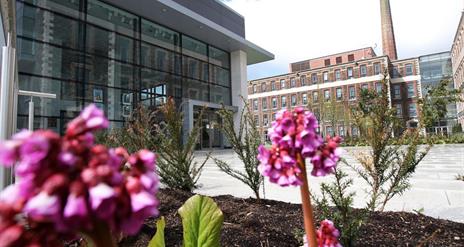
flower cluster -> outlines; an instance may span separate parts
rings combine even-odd
[[[342,246],[339,242],[338,238],[340,237],[340,233],[338,229],[336,229],[332,221],[326,219],[322,221],[320,227],[317,231],[316,233],[317,235],[317,239],[318,247],[342,247]],[[304,243],[304,247],[308,247],[309,246],[306,235],[304,235],[303,239]]]
[[[319,247],[342,247],[338,239],[340,237],[340,233],[338,229],[336,229],[333,222],[327,219],[322,221],[320,226],[316,233],[317,235],[318,243]]]
[[[137,233],[146,217],[158,215],[156,194],[159,181],[155,171],[155,154],[146,150],[142,150],[130,156],[124,148],[109,149],[101,145],[95,145],[92,131],[107,128],[109,123],[102,111],[94,105],[90,105],[75,119],[69,123],[65,136],[61,137],[51,131],[41,130],[34,132],[22,131],[0,145],[0,163],[7,166],[15,165],[15,171],[19,181],[5,189],[0,195],[0,240],[3,246],[29,245],[46,246],[60,245],[58,240],[79,232],[90,234],[103,225],[112,230],[132,234]]]
[[[258,158],[260,162],[259,170],[263,176],[268,176],[271,182],[284,186],[292,185],[297,186],[302,184],[302,180],[300,174],[302,170],[298,163],[299,155],[301,159],[310,158],[313,164],[312,176],[322,176],[332,172],[339,158],[340,152],[337,144],[342,140],[338,137],[330,139],[325,145],[323,138],[316,133],[318,126],[317,118],[310,112],[298,107],[294,111],[282,110],[276,114],[276,118],[268,132],[268,135],[273,144],[271,148],[267,149],[263,146],[259,146],[259,153]]]

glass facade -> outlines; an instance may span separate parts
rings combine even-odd
[[[427,94],[429,88],[437,86],[442,80],[450,80],[449,88],[453,88],[452,77],[452,73],[451,56],[450,52],[446,52],[419,57],[419,63],[421,75],[422,94],[424,98]],[[457,111],[456,104],[451,104],[447,106],[447,114],[446,119],[443,119],[436,123],[434,128],[427,131],[432,132],[438,132],[440,133],[446,131],[449,133],[451,132],[453,126],[457,124]]]
[[[111,122],[112,127],[122,126],[136,105],[157,106],[164,103],[170,95],[179,103],[185,98],[215,103],[231,104],[230,56],[227,52],[118,8],[96,0],[25,0],[17,2],[17,45],[19,77],[19,90],[25,90],[57,94],[57,99],[35,99],[35,128],[47,128],[62,132],[66,123],[78,114],[84,106],[93,103],[104,110]],[[27,128],[28,98],[21,95],[18,99],[18,128]]]

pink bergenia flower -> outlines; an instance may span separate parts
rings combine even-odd
[[[94,145],[94,138],[92,131],[108,126],[108,121],[103,115],[103,111],[91,105],[69,124],[65,136],[61,137],[51,131],[21,132],[15,135],[11,140],[0,144],[0,163],[9,166],[16,164],[16,174],[19,178],[17,183],[0,192],[0,246],[62,246],[64,240],[80,232],[90,233],[102,231],[95,229],[104,225],[113,232],[121,231],[127,234],[136,234],[146,218],[157,215],[159,202],[155,197],[159,187],[159,180],[155,171],[156,165],[156,155],[146,149],[131,155],[123,148],[109,149],[101,145]]]
[[[326,143],[319,147],[319,152],[315,153],[317,154],[310,159],[313,165],[313,169],[311,173],[314,176],[324,176],[331,173],[334,173],[336,165],[339,160],[342,153],[342,149],[338,147],[339,143],[341,142],[341,138],[337,136],[332,138],[328,137]]]
[[[318,123],[316,118],[310,111],[305,111],[301,106],[292,111],[286,110],[279,111],[276,115],[276,121],[272,122],[272,126],[268,131],[268,135],[271,140],[273,145],[269,150],[260,145],[258,157],[260,164],[258,168],[261,174],[268,177],[271,182],[284,186],[292,185],[297,186],[302,184],[301,176],[302,168],[298,163],[297,156],[300,155],[302,159],[309,158],[313,161],[313,168],[312,175],[317,176],[322,176],[332,172],[339,158],[340,151],[337,147],[341,139],[330,139],[328,144],[324,144],[322,137],[317,134]]]
[[[316,247],[342,247],[342,246],[339,242],[338,238],[340,237],[340,233],[338,229],[336,229],[332,221],[326,219],[322,221],[320,227],[317,231],[316,233],[317,237],[317,242],[318,246]],[[306,235],[303,236],[304,247],[309,247],[308,240]]]
[[[72,120],[68,125],[67,136],[75,136],[80,135],[83,133],[88,133],[91,131],[108,128],[109,122],[104,115],[103,110],[99,109],[95,104],[91,104],[85,108],[78,117]],[[91,137],[88,134],[86,137],[87,138]]]
[[[340,233],[338,229],[336,229],[333,222],[327,219],[322,221],[320,226],[316,233],[317,235],[318,243],[319,247],[342,247],[342,246],[339,242],[338,238],[340,237]]]

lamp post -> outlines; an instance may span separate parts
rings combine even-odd
[[[39,92],[27,91],[19,90],[18,95],[26,96],[30,96],[29,106],[28,125],[28,129],[33,132],[34,114],[34,106],[33,97],[43,98],[56,99],[56,94],[44,93]]]

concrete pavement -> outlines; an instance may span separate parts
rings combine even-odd
[[[435,145],[422,161],[411,179],[411,188],[402,195],[395,197],[387,203],[386,210],[397,211],[406,211],[421,210],[425,214],[437,218],[442,218],[464,223],[464,182],[456,180],[455,176],[459,173],[464,175],[464,145],[458,144],[454,145]],[[212,196],[228,194],[241,198],[253,197],[252,193],[244,184],[220,171],[211,159],[206,164],[199,182],[201,187],[194,192]],[[270,199],[295,203],[300,203],[299,188],[293,187],[282,188],[266,181],[264,188],[264,195],[266,199]],[[366,192],[368,186],[354,171],[346,167],[342,169],[354,180],[354,184],[351,188],[356,194],[354,207],[365,207],[367,199]],[[213,150],[213,156],[227,162],[239,169],[243,166],[241,162],[232,150]],[[309,177],[310,189],[320,196],[319,186],[321,182],[328,182],[333,180],[333,175],[322,178]],[[350,153],[368,150],[362,147],[347,147],[343,157],[351,164],[360,165]],[[206,153],[202,151],[196,154],[199,161]]]

